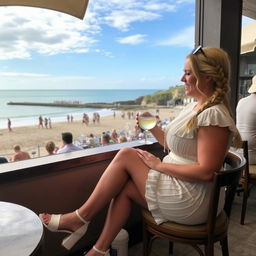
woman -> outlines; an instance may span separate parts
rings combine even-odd
[[[69,249],[86,231],[90,221],[101,208],[111,201],[106,220],[103,230],[95,245],[86,255],[88,256],[109,255],[108,250],[109,246],[128,218],[131,208],[131,200],[150,210],[155,220],[159,224],[168,220],[186,224],[199,224],[206,220],[207,211],[213,175],[216,170],[221,170],[223,161],[232,141],[237,145],[240,141],[240,137],[230,113],[227,98],[229,86],[230,65],[228,55],[223,50],[216,48],[199,48],[187,56],[184,67],[184,73],[181,80],[185,85],[185,95],[195,98],[196,102],[189,105],[169,124],[165,132],[156,126],[151,131],[160,144],[172,151],[162,161],[155,156],[145,151],[139,149],[125,148],[119,151],[102,176],[90,197],[79,209],[74,212],[62,215],[41,214],[40,217],[45,225],[52,231],[66,230],[73,233],[63,240],[63,245]],[[223,206],[223,194],[219,206],[219,212]]]

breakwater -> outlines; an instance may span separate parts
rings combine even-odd
[[[31,106],[40,106],[59,107],[78,108],[101,108],[120,109],[126,109],[142,107],[139,105],[125,105],[118,103],[79,103],[59,102],[48,103],[24,102],[9,102],[6,104],[10,105],[14,105]]]

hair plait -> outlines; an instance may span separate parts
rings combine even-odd
[[[201,113],[206,109],[215,105],[222,103],[226,106],[231,116],[232,114],[227,95],[230,89],[229,81],[230,71],[230,63],[229,58],[226,52],[218,48],[208,47],[203,49],[206,54],[197,54],[195,55],[191,54],[187,56],[191,60],[192,70],[198,81],[200,82],[200,78],[204,75],[206,75],[212,78],[214,91],[212,95],[208,99],[201,107],[193,117],[189,120],[185,126],[185,129],[193,129],[196,125],[197,116]],[[240,147],[241,139],[239,132],[237,131],[234,136],[234,146]]]

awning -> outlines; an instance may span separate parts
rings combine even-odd
[[[242,31],[241,40],[241,54],[243,54],[249,52],[255,51],[256,47],[256,21],[254,22],[253,22],[244,27],[243,27]]]
[[[78,18],[83,19],[88,3],[89,0],[0,0],[0,6],[26,6],[44,8],[53,10],[69,14]]]

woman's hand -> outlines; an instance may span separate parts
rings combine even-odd
[[[139,127],[139,116],[148,117],[152,117],[153,115],[149,112],[145,112],[141,114],[140,113],[136,113],[136,127]]]
[[[138,155],[147,166],[152,169],[157,170],[158,170],[159,164],[161,164],[161,160],[160,159],[156,157],[152,154],[146,151],[140,149],[136,149],[136,150],[138,154]]]
[[[157,115],[153,115],[149,112],[143,112],[142,114],[138,113],[136,113],[136,119],[135,117],[136,121],[136,125],[135,128],[138,129],[140,129],[139,122],[139,118],[140,116],[147,117],[156,117],[157,119],[158,120],[159,120],[159,116]]]

